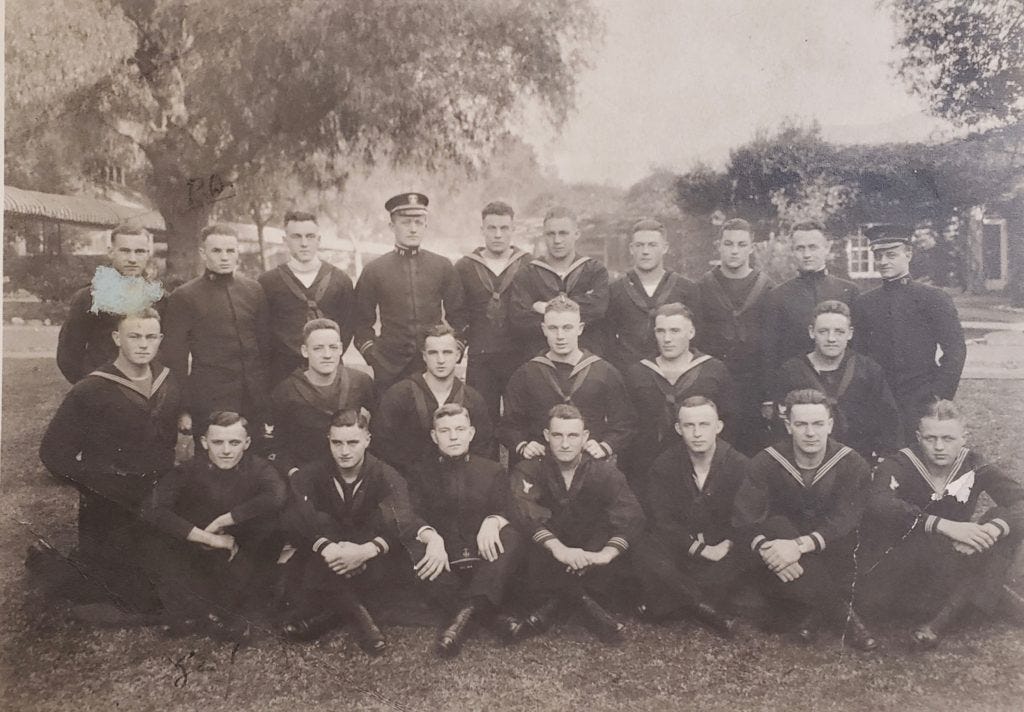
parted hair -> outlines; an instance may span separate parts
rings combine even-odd
[[[419,351],[425,349],[427,339],[447,336],[449,335],[453,337],[459,345],[460,350],[464,350],[464,345],[460,340],[454,328],[445,323],[440,323],[423,329],[418,340]]]
[[[584,421],[584,425],[586,425],[585,421],[581,412],[576,406],[568,404],[561,403],[553,406],[548,412],[548,422],[555,419],[566,420],[579,420]]]
[[[963,420],[962,414],[959,408],[953,401],[944,399],[936,399],[929,402],[922,407],[917,423],[926,418],[930,418],[938,420]]]
[[[211,235],[224,235],[239,238],[239,233],[233,226],[223,223],[214,223],[203,228],[200,233],[200,240],[203,241]]]
[[[574,225],[578,223],[578,217],[575,212],[564,206],[554,206],[547,211],[544,216],[543,221],[545,224],[549,221],[555,219],[570,219],[574,224]]]
[[[804,220],[793,225],[791,229],[791,233],[794,233],[802,231],[818,231],[825,235],[826,229],[824,223],[818,220]]]
[[[319,330],[331,330],[341,335],[340,327],[335,320],[324,318],[318,318],[308,321],[303,328],[303,342],[305,342],[312,333]]]
[[[464,415],[471,424],[471,418],[469,410],[464,405],[456,403],[448,403],[437,408],[433,415],[433,422],[435,423],[442,418],[455,416]]]
[[[825,405],[830,417],[834,415],[834,402],[824,393],[818,389],[808,388],[791,390],[786,396],[784,402],[788,419],[790,417],[793,406],[800,405]]]
[[[544,313],[557,313],[568,312],[581,313],[580,304],[569,298],[565,293],[561,293],[549,300],[545,308]]]
[[[683,316],[692,323],[694,319],[692,311],[685,305],[680,302],[670,302],[660,306],[654,311],[652,321],[658,317]]]
[[[724,222],[721,227],[720,234],[729,231],[744,231],[748,233],[753,233],[750,224],[747,220],[740,218],[732,218]]]
[[[113,245],[117,237],[122,235],[127,236],[145,236],[151,246],[153,242],[153,237],[151,233],[141,226],[126,224],[115,226],[110,234],[110,244]]]
[[[493,201],[484,206],[481,212],[481,219],[486,219],[487,216],[494,215],[507,216],[514,219],[515,211],[509,204],[502,201]]]
[[[824,300],[816,305],[812,313],[811,322],[812,326],[818,316],[824,314],[838,314],[846,317],[848,321],[852,319],[850,310],[848,305],[838,300]]]
[[[677,419],[678,417],[678,411],[680,411],[684,408],[692,408],[704,406],[709,406],[713,409],[717,416],[719,411],[715,402],[711,399],[702,395],[695,395],[685,398],[679,405],[677,411]]]
[[[630,236],[632,236],[639,232],[648,231],[652,231],[660,233],[663,237],[666,233],[666,227],[659,221],[652,218],[641,218],[633,224],[630,230]]]
[[[330,428],[341,427],[350,427],[354,426],[365,431],[369,432],[369,420],[360,410],[352,409],[345,409],[335,413],[330,422]]]
[[[154,307],[145,307],[143,309],[118,316],[116,324],[118,328],[128,319],[154,319],[160,322],[161,320],[161,315]]]
[[[283,223],[286,224],[289,222],[302,222],[309,221],[318,224],[317,216],[313,213],[308,211],[294,210],[290,210],[284,213]]]
[[[247,419],[237,412],[223,410],[225,411],[214,411],[210,414],[207,425],[207,433],[210,426],[229,427],[240,422],[248,435],[249,431],[249,425]]]

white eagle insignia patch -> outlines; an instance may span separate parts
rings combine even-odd
[[[533,484],[525,480],[523,480],[523,489],[524,493],[529,493],[533,486]]]
[[[970,497],[975,481],[975,471],[971,470],[966,473],[949,484],[945,490],[945,494],[952,496],[960,503],[967,503]]]

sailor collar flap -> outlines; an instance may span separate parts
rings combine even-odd
[[[768,447],[764,450],[780,465],[804,488],[808,488],[816,484],[845,457],[852,452],[851,448],[844,445],[839,448],[832,456],[827,458],[817,469],[810,483],[805,483],[799,468],[773,446]]]

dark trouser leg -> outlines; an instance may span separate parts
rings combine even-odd
[[[498,368],[500,355],[494,354],[477,353],[469,356],[466,373],[466,383],[477,390],[486,403],[492,422],[498,423],[500,416],[500,403],[504,388]]]
[[[641,540],[633,551],[633,563],[643,591],[643,600],[654,617],[663,617],[686,605],[693,605],[703,596],[693,579],[693,572],[690,563],[683,558],[691,558],[687,551],[680,551],[661,540],[649,535]]]
[[[730,372],[735,381],[736,391],[739,395],[736,412],[731,415],[723,431],[722,436],[744,454],[751,456],[770,443],[772,436],[770,431],[771,421],[761,417],[759,395],[761,388],[760,379],[756,373],[752,374]]]
[[[485,599],[495,610],[501,606],[509,583],[521,566],[524,555],[524,541],[522,535],[510,526],[502,528],[500,537],[504,552],[492,563],[481,558],[464,578],[452,572],[443,572],[433,581],[421,582],[428,597],[441,608],[450,611],[471,601]],[[450,558],[459,558],[463,550],[453,541],[448,553]],[[411,552],[412,559],[417,562],[425,551],[425,546],[417,545]]]

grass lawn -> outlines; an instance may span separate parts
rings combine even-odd
[[[4,360],[2,469],[0,507],[0,708],[15,710],[288,710],[594,710],[855,710],[862,712],[881,710],[1020,710],[1024,704],[1024,631],[1000,622],[985,622],[972,632],[956,635],[935,652],[910,655],[904,646],[905,629],[879,630],[884,648],[872,656],[845,650],[828,635],[812,647],[796,647],[780,636],[766,636],[747,624],[737,641],[724,642],[683,621],[661,627],[631,622],[623,647],[603,648],[575,623],[557,628],[548,635],[506,650],[484,632],[469,642],[460,660],[440,662],[429,653],[434,631],[423,627],[385,627],[393,645],[388,656],[374,661],[362,655],[343,630],[309,646],[285,645],[268,636],[242,650],[196,638],[168,640],[152,630],[93,630],[67,620],[65,608],[44,601],[27,589],[21,561],[26,547],[38,535],[65,550],[73,544],[76,497],[71,490],[50,483],[35,455],[41,432],[66,388],[51,360]],[[1018,474],[1024,466],[1024,381],[966,381],[960,397],[973,422],[973,444]]]

